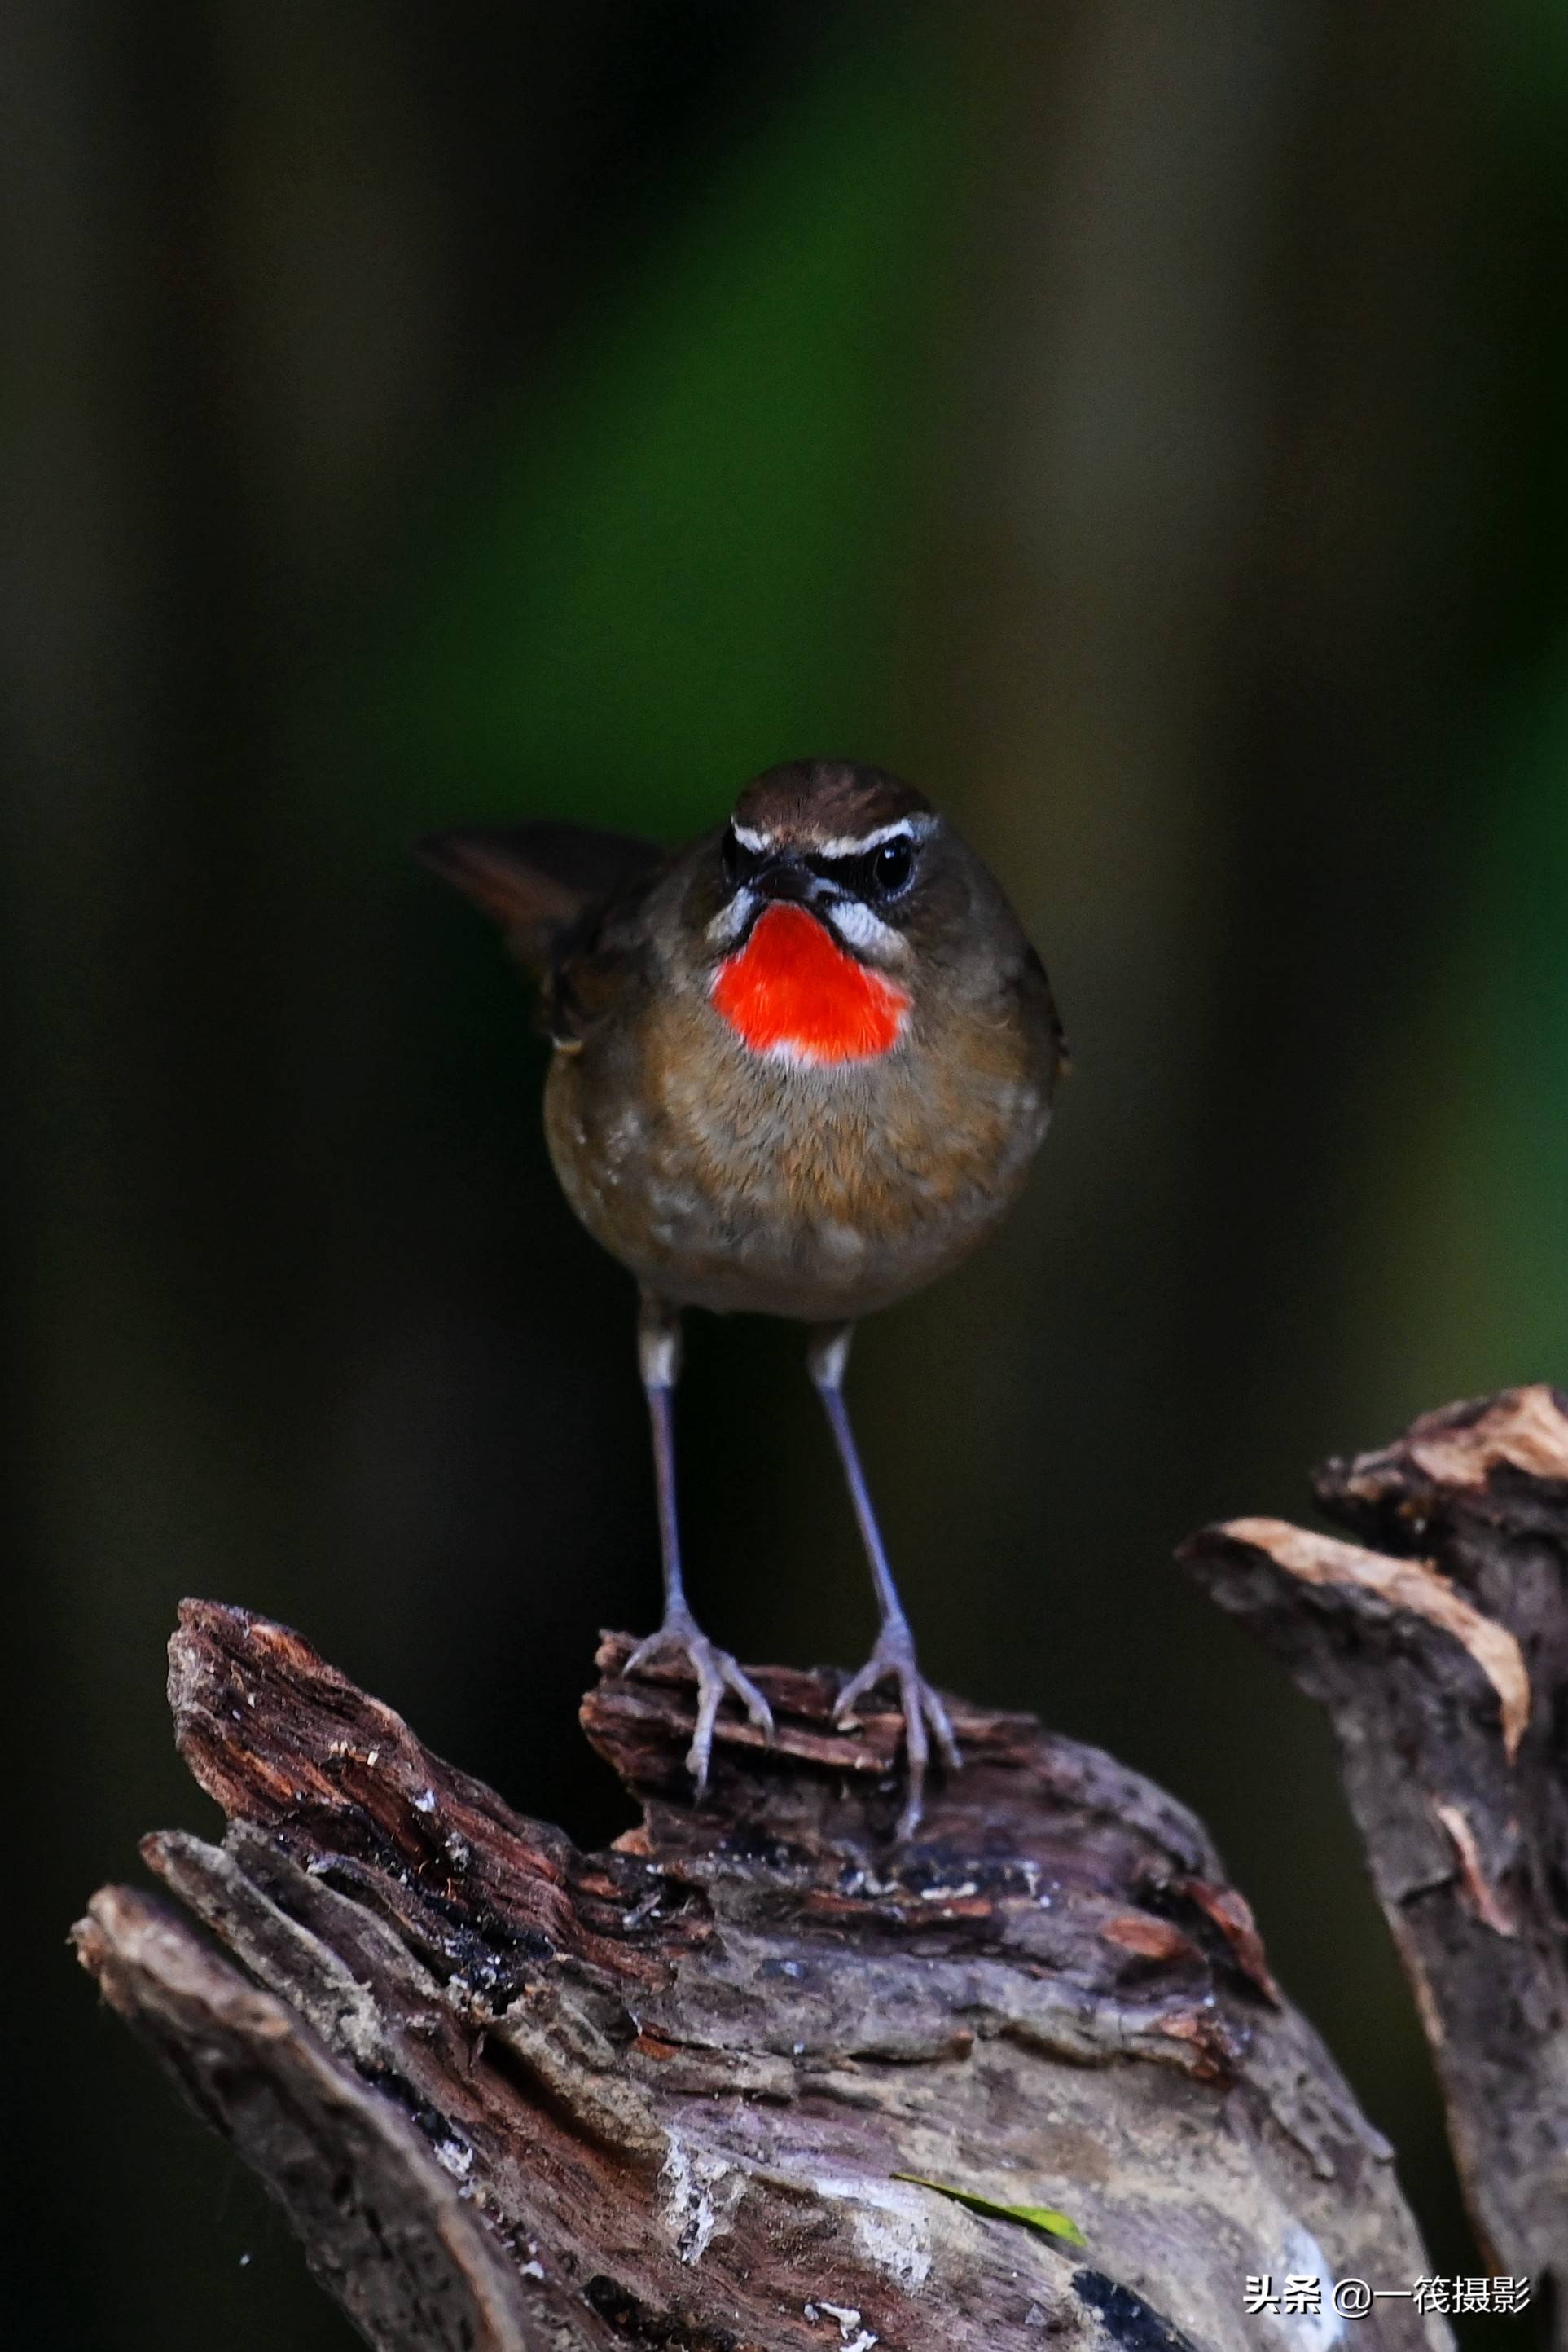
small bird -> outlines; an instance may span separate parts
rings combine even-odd
[[[1066,1045],[1044,969],[994,877],[917,790],[874,766],[815,759],[777,765],[745,786],[729,818],[678,849],[562,822],[445,831],[418,845],[423,859],[502,923],[512,950],[539,982],[540,1024],[554,1047],[545,1088],[545,1129],[554,1167],[576,1215],[639,1284],[638,1356],[652,1425],[664,1592],[664,1622],[627,1660],[629,1675],[664,1653],[685,1656],[699,1696],[688,1766],[704,1792],[717,1710],[727,1688],[769,1738],[771,1711],[754,1682],[699,1629],[685,1601],[675,1495],[674,1412],[684,1309],[766,1313],[812,1326],[807,1364],[829,1420],[868,1559],[882,1622],[871,1657],[837,1700],[840,1721],[880,1685],[895,1686],[903,1718],[907,1794],[895,1835],[906,1840],[918,1825],[932,1738],[951,1769],[962,1760],[942,1698],[919,1675],[913,1636],[891,1573],[844,1402],[843,1381],[854,1324],[956,1265],[1015,1201],[1047,1126]]]

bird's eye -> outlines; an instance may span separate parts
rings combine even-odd
[[[914,852],[908,841],[894,840],[883,844],[874,853],[872,871],[873,885],[879,895],[890,897],[901,892],[909,883],[914,869]]]

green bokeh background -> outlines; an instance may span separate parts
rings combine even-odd
[[[852,1390],[894,1557],[936,1678],[1110,1746],[1202,1811],[1258,1909],[1275,1962],[1396,2145],[1439,2271],[1473,2270],[1419,2035],[1362,1874],[1321,1723],[1168,1565],[1189,1527],[1237,1510],[1301,1510],[1306,1466],[1451,1396],[1568,1372],[1568,677],[1563,566],[1568,37],[1542,0],[1342,8],[1322,0],[1072,0],[1056,10],[641,5],[427,12],[391,0],[196,1],[155,13],[18,0],[0,34],[6,285],[5,920],[11,1643],[22,2031],[11,2059],[26,2337],[63,2347],[345,2344],[257,2192],[176,2107],[68,1964],[64,1928],[150,1826],[211,1820],[168,1750],[161,1650],[180,1593],[210,1592],[287,1618],[520,1805],[600,1838],[625,1817],[573,1727],[597,1626],[652,1622],[657,1570],[626,1282],[571,1224],[543,1157],[526,998],[486,929],[411,866],[408,838],[441,823],[549,811],[680,837],[773,759],[820,750],[876,759],[926,786],[1003,874],[1054,973],[1080,1065],[1026,1207],[972,1269],[863,1333]],[[790,1332],[705,1324],[681,1406],[694,1598],[742,1655],[858,1660],[872,1607]]]

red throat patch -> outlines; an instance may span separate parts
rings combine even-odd
[[[754,1052],[781,1051],[809,1065],[873,1059],[890,1050],[902,1034],[910,1003],[907,994],[840,949],[824,926],[800,906],[780,903],[768,908],[757,920],[743,949],[718,967],[711,989],[717,1011]]]

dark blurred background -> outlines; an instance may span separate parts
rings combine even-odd
[[[519,1805],[603,1839],[626,1813],[574,1728],[598,1626],[654,1622],[657,1560],[626,1280],[573,1226],[545,1161],[527,999],[486,925],[408,861],[409,837],[445,822],[553,812],[682,836],[780,756],[843,751],[901,769],[937,796],[1006,878],[1056,977],[1079,1065],[1026,1208],[973,1268],[864,1332],[852,1384],[893,1548],[935,1676],[1113,1748],[1202,1811],[1258,1907],[1275,1960],[1397,2146],[1439,2271],[1473,2271],[1418,2032],[1364,1882],[1319,1720],[1168,1563],[1176,1540],[1211,1516],[1302,1508],[1306,1466],[1452,1396],[1568,1372],[1568,684],[1563,550],[1568,268],[1568,16],[1550,0],[1058,0],[1051,7],[650,0],[431,8],[408,0],[11,0],[0,18],[4,214],[5,1240],[10,1263],[5,1688],[17,1990],[5,2066],[23,2237],[5,2297],[57,2350],[346,2346],[261,2196],[175,2103],[69,1963],[67,1925],[150,1826],[213,1820],[170,1750],[162,1651],[181,1593],[219,1595],[288,1620]],[[859,1662],[872,1633],[867,1581],[790,1331],[711,1322],[696,1331],[682,1421],[693,1589],[705,1622],[745,1657]]]

